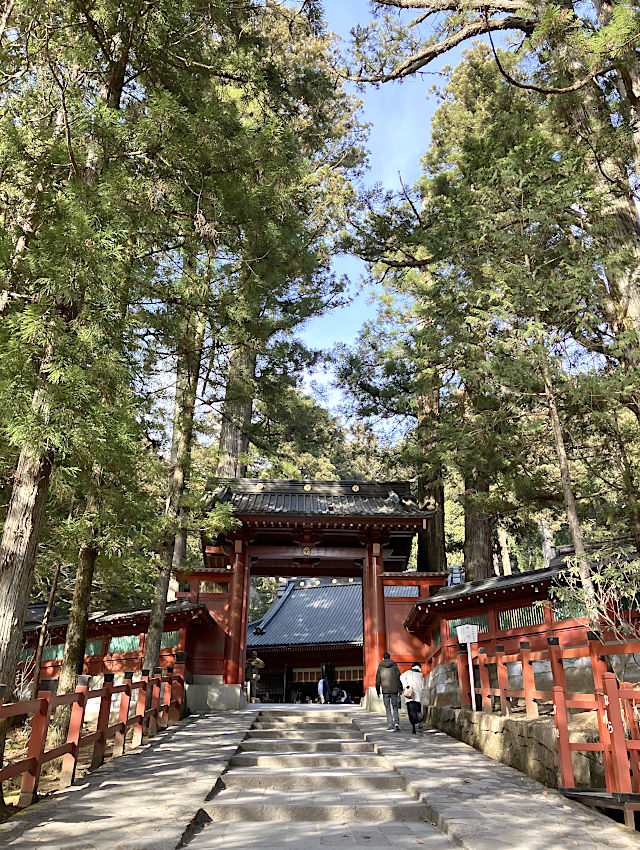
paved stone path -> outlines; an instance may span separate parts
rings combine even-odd
[[[428,729],[423,737],[384,732],[384,725],[376,715],[360,712],[355,721],[365,736],[407,782],[407,789],[428,807],[431,819],[457,846],[470,850],[578,850],[640,850],[640,834],[620,826],[604,815],[566,798],[515,770],[436,730]]]
[[[83,778],[79,785],[49,797],[0,826],[0,847],[15,850],[186,850],[297,848],[304,850],[333,846],[416,847],[423,845],[434,850],[567,850],[640,850],[640,836],[591,811],[440,732],[430,730],[422,737],[384,731],[384,719],[355,707],[294,707],[262,706],[262,712],[253,709],[227,714],[192,717],[142,747]]]
[[[406,782],[364,736],[354,721],[359,712],[271,710],[261,713],[222,777],[212,799],[202,807],[211,820],[189,845],[189,850],[267,850],[279,848],[320,848],[358,845],[377,847],[416,847],[422,843],[433,850],[453,850],[454,845],[429,820],[430,810],[406,790]]]
[[[229,714],[190,717],[153,739],[150,743],[108,763],[83,778],[78,785],[57,793],[26,809],[0,826],[0,847],[15,850],[175,850],[198,824],[202,805],[257,715],[257,710]]]

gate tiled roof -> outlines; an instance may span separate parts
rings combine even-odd
[[[314,516],[371,517],[387,517],[420,518],[429,516],[430,512],[421,510],[411,494],[409,485],[403,482],[321,481],[245,479],[238,479],[229,482],[218,494],[218,501],[232,504],[236,513],[242,515],[290,514]]]

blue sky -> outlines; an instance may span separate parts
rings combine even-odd
[[[376,89],[372,85],[363,91],[352,90],[363,100],[363,120],[371,125],[369,139],[370,169],[365,177],[365,184],[372,185],[378,183],[391,190],[400,189],[398,170],[406,186],[412,185],[421,172],[420,160],[428,145],[430,122],[436,106],[436,98],[428,93],[436,78],[429,75],[410,78],[401,83],[388,83]],[[334,268],[337,274],[349,276],[350,284],[349,292],[353,299],[349,305],[308,321],[301,334],[307,344],[315,348],[330,349],[337,343],[353,343],[363,323],[375,314],[375,306],[370,304],[371,292],[369,287],[362,288],[361,280],[365,269],[362,262],[353,257],[335,257]],[[351,27],[368,22],[371,17],[368,0],[324,0],[325,15],[329,28],[348,42]],[[331,381],[331,376],[315,373],[311,378],[324,385]],[[339,401],[340,392],[330,392],[328,400],[331,405]]]

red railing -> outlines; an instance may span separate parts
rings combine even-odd
[[[531,651],[527,641],[520,642],[520,652],[507,654],[499,644],[494,655],[489,655],[481,645],[472,655],[478,666],[479,686],[475,687],[476,705],[484,712],[493,712],[495,697],[502,715],[511,715],[514,700],[524,700],[526,717],[538,717],[537,700],[552,702],[559,753],[562,786],[567,789],[576,788],[571,752],[602,752],[606,791],[611,794],[640,794],[640,687],[618,682],[616,675],[608,671],[606,657],[615,655],[640,654],[640,642],[603,644],[593,633],[587,632],[588,645],[559,647],[558,637],[549,637],[547,650]],[[599,742],[574,742],[570,740],[568,711],[573,710],[592,710],[596,712],[599,736]],[[564,660],[589,657],[594,686],[593,693],[570,692],[567,687]],[[466,650],[462,647],[458,654],[458,674],[462,706],[471,706],[471,699]],[[536,686],[533,661],[546,661],[550,663],[553,685],[551,690],[539,690]],[[523,688],[510,687],[507,667],[508,663],[521,663]],[[489,667],[496,664],[497,688],[490,688]]]
[[[133,672],[125,672],[123,684],[114,685],[114,673],[104,673],[104,686],[95,690],[89,690],[90,676],[79,676],[76,690],[70,694],[58,695],[42,690],[35,699],[13,703],[3,703],[0,699],[0,720],[33,714],[25,758],[0,768],[0,783],[22,775],[18,806],[23,808],[35,801],[43,765],[62,756],[60,787],[70,786],[74,780],[80,749],[93,744],[91,770],[104,763],[107,741],[114,737],[113,758],[124,754],[128,728],[133,726],[133,734],[129,748],[138,747],[144,737],[154,736],[159,729],[172,725],[182,718],[184,703],[184,659],[180,657],[174,668],[155,668],[151,677],[148,670],[143,670],[140,680],[133,681]],[[51,713],[60,705],[72,705],[67,742],[50,750],[45,749]],[[87,704],[91,699],[100,699],[96,730],[87,734],[82,734]],[[112,700],[115,695],[120,695],[117,723],[109,724]],[[150,706],[146,708],[148,692],[151,696]]]

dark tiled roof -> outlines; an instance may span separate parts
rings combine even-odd
[[[149,617],[151,610],[150,606],[149,608],[136,609],[110,613],[104,611],[100,611],[89,614],[88,623],[93,624],[104,624],[120,622],[139,617]],[[166,610],[167,615],[198,610],[208,614],[206,606],[202,603],[193,603],[184,598],[167,603]],[[49,622],[49,630],[68,625],[68,618],[59,618]],[[26,622],[24,631],[29,631],[40,627]]]
[[[419,519],[431,515],[426,511],[422,511],[411,495],[409,485],[403,482],[376,483],[357,481],[322,481],[238,479],[228,483],[218,494],[218,501],[232,504],[236,513],[243,515],[285,514],[353,517],[398,517]]]
[[[249,648],[280,646],[332,644],[343,644],[358,645],[362,644],[363,627],[362,614],[362,583],[308,585],[300,587],[298,581],[290,581],[280,598],[275,601],[265,616],[249,630],[247,644]],[[253,634],[258,627],[264,634]]]
[[[513,574],[508,576],[495,576],[470,582],[439,588],[428,598],[420,601],[426,604],[475,595],[479,593],[518,587],[554,579],[562,570],[557,567]]]
[[[501,591],[509,589],[514,590],[543,582],[549,583],[562,573],[562,569],[557,567],[550,567],[545,569],[513,574],[509,576],[495,576],[488,578],[440,588],[427,598],[418,599],[405,621],[405,627],[411,629],[417,620],[423,620],[438,612],[447,609],[437,607],[445,603],[458,603],[462,606],[475,596],[487,593]]]

